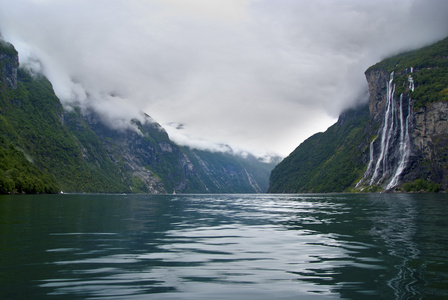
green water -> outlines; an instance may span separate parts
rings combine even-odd
[[[342,195],[62,195],[0,196],[0,298],[5,299],[301,299],[448,299],[448,194],[382,194]]]

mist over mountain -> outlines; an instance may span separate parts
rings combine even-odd
[[[367,86],[363,73],[369,66],[389,56],[430,44],[448,35],[448,2],[444,0],[334,0],[277,0],[150,0],[140,1],[118,0],[13,0],[0,0],[0,29],[6,40],[14,44],[19,53],[21,64],[37,72],[42,72],[50,81],[65,109],[72,106],[94,111],[112,126],[127,126],[132,119],[141,119],[141,111],[146,112],[166,129],[171,139],[180,145],[213,150],[229,144],[235,151],[248,152],[259,157],[272,154],[288,155],[300,142],[317,132],[326,130],[345,109],[367,102]],[[183,123],[183,129],[168,124]]]
[[[148,115],[140,112],[139,117],[128,121],[108,113],[104,116],[97,110],[75,105],[65,109],[55,94],[51,83],[42,75],[26,68],[19,67],[18,53],[11,44],[0,40],[0,193],[36,193],[79,192],[126,193],[131,192],[152,193],[258,193],[267,191],[269,175],[275,162],[266,163],[249,154],[241,155],[227,148],[225,152],[212,152],[182,147],[171,141],[165,130]]]
[[[429,192],[447,190],[448,166],[448,37],[436,44],[386,59],[370,67],[365,73],[369,88],[369,103],[340,115],[338,122],[325,131],[312,136],[301,144],[271,172],[269,192],[295,193],[304,192],[372,192],[393,191],[397,192],[424,191]]]

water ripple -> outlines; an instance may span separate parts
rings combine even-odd
[[[199,195],[153,196],[143,195],[127,196],[64,195],[64,201],[42,198],[40,204],[24,196],[20,207],[13,202],[0,202],[1,224],[7,224],[0,232],[2,261],[0,265],[0,287],[6,298],[32,298],[89,299],[99,298],[110,299],[303,299],[341,298],[348,299],[417,299],[429,296],[448,297],[448,288],[444,283],[448,281],[448,214],[444,208],[446,196],[428,199],[421,195]]]

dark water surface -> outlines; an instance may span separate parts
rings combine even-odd
[[[442,194],[412,195],[402,194],[336,195],[94,195],[66,195],[0,196],[0,298],[5,299],[300,299],[448,299],[448,195]]]

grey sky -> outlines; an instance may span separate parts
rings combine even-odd
[[[204,148],[220,148],[219,144],[226,143],[239,150],[246,150],[256,154],[275,153],[286,155],[313,133],[324,130],[335,121],[341,111],[366,100],[365,68],[388,56],[434,42],[448,36],[448,0],[312,0],[25,0],[0,0],[0,29],[5,39],[15,44],[19,52],[21,63],[43,71],[52,82],[57,94],[68,108],[74,103],[94,108],[105,116],[105,120],[119,127],[143,110],[164,126],[172,138],[179,143]]]

